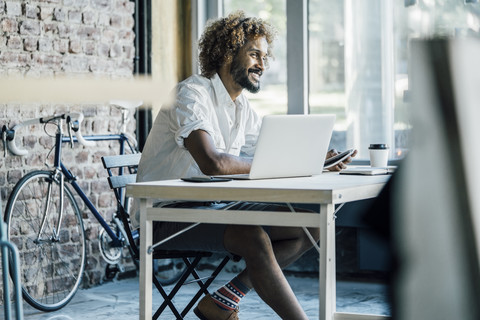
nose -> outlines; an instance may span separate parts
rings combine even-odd
[[[258,59],[257,64],[258,68],[262,70],[262,73],[265,69],[265,60],[263,58],[259,58],[261,59]]]

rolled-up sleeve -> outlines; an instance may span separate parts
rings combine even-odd
[[[210,134],[214,138],[215,133],[210,116],[208,101],[205,99],[206,95],[205,93],[201,93],[191,86],[184,86],[179,88],[178,97],[173,111],[173,115],[176,125],[174,129],[175,142],[179,147],[184,148],[184,139],[188,137],[190,133],[196,130],[203,130]]]

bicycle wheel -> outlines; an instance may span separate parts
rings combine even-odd
[[[53,177],[53,173],[49,171],[34,171],[24,176],[15,186],[9,198],[6,209],[5,220],[8,226],[8,239],[18,247],[20,252],[20,269],[23,297],[32,306],[43,311],[52,311],[60,309],[72,299],[81,282],[85,266],[86,248],[85,235],[81,215],[77,204],[70,190],[65,185],[64,189],[63,216],[59,230],[56,230],[59,216],[60,196],[60,184]],[[43,229],[39,235],[43,217],[46,217]],[[49,188],[50,190],[50,200],[47,204]]]

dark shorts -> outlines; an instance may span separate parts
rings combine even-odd
[[[224,236],[226,225],[222,224],[201,224],[169,240],[157,248],[167,250],[192,250],[199,251],[220,252],[224,253],[228,251],[224,248]],[[190,225],[192,223],[162,222],[154,222],[153,226],[154,242],[155,243],[177,232]],[[230,204],[227,202],[180,202],[162,206],[158,205],[167,208],[188,208],[221,210]],[[257,211],[284,211],[285,207],[281,205],[268,203],[260,203],[240,202],[228,210]],[[265,231],[269,234],[269,226],[264,226]]]

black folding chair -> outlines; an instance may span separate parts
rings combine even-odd
[[[163,298],[164,300],[158,309],[153,315],[153,319],[157,319],[168,306],[177,319],[183,319],[200,298],[202,294],[209,294],[207,289],[229,260],[229,256],[226,256],[216,268],[206,277],[201,278],[195,269],[203,258],[209,257],[213,254],[209,252],[190,251],[162,250],[155,249],[153,256],[154,260],[163,259],[181,259],[186,268],[168,294],[164,286],[159,280],[154,269],[153,276],[153,283]],[[127,184],[136,182],[136,170],[142,154],[134,154],[102,157],[103,164],[108,173],[108,181],[111,188],[114,192],[117,202],[117,210],[116,215],[121,221],[125,230],[127,237],[126,241],[135,264],[138,270],[139,253],[138,248],[138,231],[132,229],[128,212],[129,204],[129,198],[125,196],[125,188]],[[196,282],[200,288],[180,313],[172,300],[183,285],[192,283]],[[186,282],[189,277],[194,277],[191,281]]]

